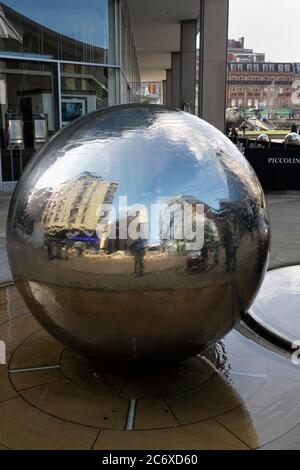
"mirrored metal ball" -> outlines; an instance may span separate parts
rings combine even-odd
[[[285,142],[289,144],[300,144],[300,138],[299,134],[295,132],[290,132],[285,138]]]
[[[67,126],[48,142],[28,165],[15,190],[10,207],[7,230],[9,260],[16,284],[35,318],[53,335],[68,345],[100,360],[136,362],[179,360],[202,351],[225,335],[252,303],[265,273],[269,243],[269,226],[263,192],[254,172],[237,148],[222,134],[210,125],[190,114],[152,105],[124,105],[95,112]]]
[[[257,137],[257,141],[260,142],[270,142],[270,139],[268,135],[266,134],[261,134]]]

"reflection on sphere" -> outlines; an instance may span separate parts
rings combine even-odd
[[[285,142],[289,144],[299,144],[300,142],[300,138],[299,134],[295,132],[290,132],[285,138]]]
[[[258,142],[270,142],[270,139],[268,135],[266,134],[260,134],[257,139]]]
[[[183,359],[202,351],[225,335],[250,306],[264,276],[269,244],[269,226],[263,192],[253,170],[235,146],[220,132],[195,116],[163,107],[147,105],[124,105],[95,112],[76,121],[65,128],[46,144],[29,164],[19,182],[12,199],[7,227],[9,260],[16,283],[33,315],[55,337],[87,355],[118,362],[145,362]],[[185,221],[190,221],[188,232]],[[157,216],[153,208],[159,208]]]

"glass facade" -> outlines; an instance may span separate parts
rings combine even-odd
[[[200,115],[199,103],[200,93],[200,33],[198,30],[196,37],[196,70],[195,91],[195,115],[198,116]]]
[[[200,32],[201,26],[201,14],[198,18],[197,23],[196,45],[196,60],[195,67],[196,71],[195,86],[195,115],[200,117],[202,112],[200,108],[200,99],[201,89],[200,91],[201,83],[201,69],[200,71],[201,63],[201,30]]]
[[[0,3],[0,144],[0,191],[6,183],[17,181],[26,164],[43,143],[61,127],[86,114],[106,106],[137,101],[137,92],[140,79],[128,8],[125,0],[6,0]]]
[[[2,32],[0,42],[0,49],[5,51],[39,55],[54,59],[102,63],[107,63],[108,55],[108,0],[53,0],[49,1],[43,0],[8,0],[0,3],[0,19]]]
[[[0,132],[2,179],[6,181],[13,181],[17,179],[27,163],[43,141],[43,142],[55,132],[59,126],[59,116],[57,105],[56,68],[51,63],[27,62],[0,59]],[[45,139],[37,138],[37,122],[38,118],[46,122]]]
[[[128,103],[137,101],[140,81],[140,77],[135,47],[130,22],[130,18],[126,1],[122,0],[121,3],[121,42],[122,46],[121,57],[122,72],[123,76],[121,79],[121,90],[123,103]]]

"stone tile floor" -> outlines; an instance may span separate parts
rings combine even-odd
[[[292,194],[268,194],[267,199],[271,224],[271,230],[272,236],[270,260],[270,268],[273,268],[286,265],[300,263],[300,192],[295,192]]]
[[[298,449],[300,444],[300,378],[299,367],[292,364],[289,356],[271,349],[260,338],[260,343],[242,326],[228,335],[204,356],[191,359],[169,369],[133,373],[125,370],[112,370],[74,353],[48,335],[31,316],[14,286],[0,289],[0,339],[6,341],[8,364],[0,366],[0,449],[224,449]],[[300,262],[300,193],[286,195],[278,194],[268,195],[268,199],[273,236],[270,263],[271,267]],[[5,249],[5,222],[10,195],[1,194],[0,199],[0,282],[9,280],[10,276]],[[133,428],[128,430],[128,408],[136,403]]]
[[[137,371],[120,370],[94,362],[66,348],[52,337],[35,321],[18,295],[16,288],[12,286],[0,289],[0,338],[6,342],[8,364],[0,366],[0,449],[179,449],[256,449],[299,448],[300,438],[300,378],[299,367],[292,364],[289,356],[271,349],[265,344],[258,344],[247,328],[241,326],[204,354],[168,368]],[[135,406],[135,416],[132,428],[128,426],[128,410],[134,399]]]

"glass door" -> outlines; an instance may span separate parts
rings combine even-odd
[[[57,64],[6,59],[2,58],[0,62],[0,133],[1,155],[2,182],[9,182],[16,181],[33,155],[59,127],[59,119],[57,105],[58,101],[57,92]]]

